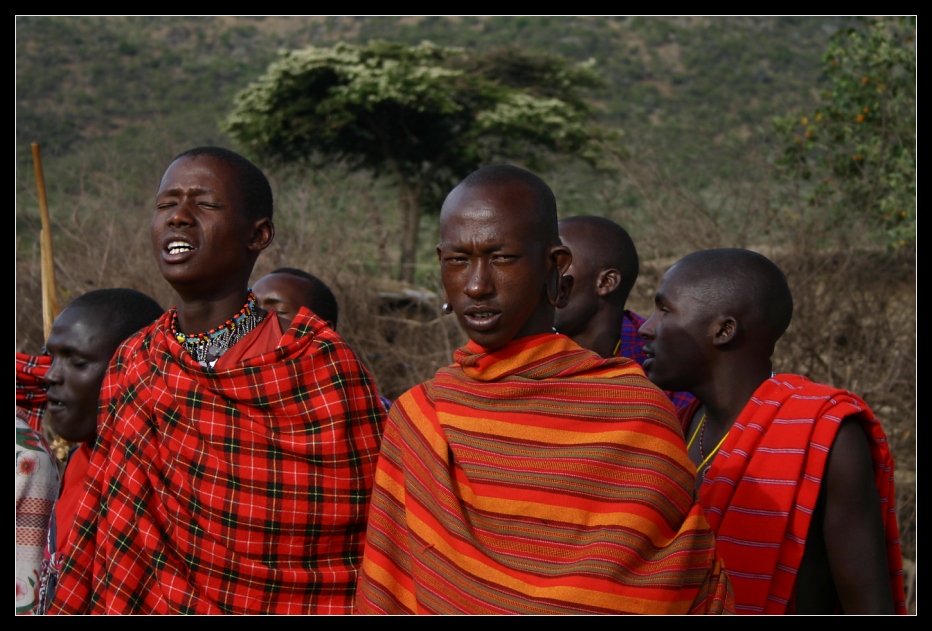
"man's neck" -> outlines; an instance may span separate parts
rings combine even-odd
[[[241,292],[234,292],[224,297],[205,300],[182,300],[178,307],[178,330],[189,335],[207,332],[223,324],[238,313],[243,307],[247,300],[248,290],[244,287]]]
[[[727,432],[737,419],[757,389],[772,375],[770,361],[752,367],[746,363],[736,362],[724,367],[719,367],[713,371],[715,377],[706,385],[695,389],[692,393],[702,402],[710,429],[714,427],[722,433]]]
[[[585,330],[573,336],[573,340],[582,347],[593,351],[603,358],[613,357],[618,346],[624,318],[624,310],[603,308],[594,316]]]

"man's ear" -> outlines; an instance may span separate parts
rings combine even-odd
[[[253,222],[253,230],[249,245],[249,250],[258,253],[262,251],[268,247],[274,239],[275,231],[274,225],[270,217],[264,217]]]
[[[601,297],[607,296],[619,288],[621,280],[621,272],[614,268],[610,268],[601,271],[598,276],[597,281],[597,295]]]
[[[733,341],[737,335],[738,329],[737,321],[734,317],[726,315],[716,318],[713,323],[712,330],[712,341],[713,345],[718,346],[724,345]]]
[[[551,266],[548,275],[546,289],[549,304],[558,308],[563,308],[568,304],[569,296],[573,281],[572,277],[565,276],[566,271],[572,263],[572,254],[566,246],[560,245],[551,248],[549,255]]]
[[[560,276],[560,285],[556,302],[551,304],[560,310],[567,306],[574,282],[574,278],[572,275],[564,274]]]

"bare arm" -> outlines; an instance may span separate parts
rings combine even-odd
[[[880,499],[874,481],[873,468],[867,440],[857,421],[849,417],[842,422],[827,460],[822,489],[825,506],[823,532],[829,567],[844,613],[849,614],[895,614],[887,563],[886,544]]]

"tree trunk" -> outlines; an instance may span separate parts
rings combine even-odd
[[[399,263],[398,279],[412,284],[415,278],[417,249],[419,233],[420,206],[410,186],[406,183],[401,183],[399,190],[399,199],[401,210],[401,251]]]

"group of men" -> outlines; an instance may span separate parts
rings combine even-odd
[[[118,328],[113,312],[76,301],[58,317],[48,343],[48,419],[61,435],[84,444],[83,463],[68,462],[54,547],[42,587],[52,613],[527,613],[892,613],[905,611],[890,454],[880,425],[859,397],[791,375],[773,374],[770,357],[793,312],[784,274],[765,257],[743,250],[708,250],[683,258],[665,275],[649,320],[624,309],[638,272],[637,251],[624,229],[602,218],[578,217],[558,222],[554,194],[541,179],[520,168],[499,164],[479,169],[450,192],[441,210],[438,252],[446,312],[454,313],[470,341],[430,380],[411,389],[386,409],[366,368],[336,332],[336,303],[329,318],[313,282],[286,268],[247,288],[256,258],[274,239],[271,188],[259,169],[235,152],[203,146],[178,155],[162,177],[152,221],[152,246],[161,272],[177,294],[178,306],[167,311],[121,307],[144,321]],[[93,411],[74,392],[81,389],[92,393]],[[82,431],[67,436],[62,429],[81,420]],[[295,298],[294,282],[308,290]]]

